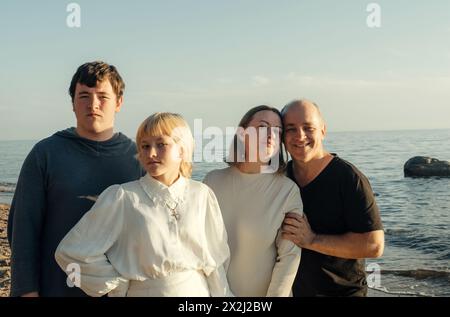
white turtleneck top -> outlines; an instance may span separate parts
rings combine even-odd
[[[294,243],[280,238],[280,229],[286,212],[293,212],[302,213],[303,207],[298,186],[292,181],[283,175],[272,173],[249,174],[240,172],[236,167],[228,167],[228,168],[212,171],[205,178],[203,182],[212,188],[219,202],[228,235],[228,242],[231,254],[227,271],[227,276],[230,287],[235,296],[290,296],[293,282],[299,266],[301,251]]]

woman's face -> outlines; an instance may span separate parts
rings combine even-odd
[[[271,158],[275,155],[278,155],[280,148],[280,140],[282,129],[282,125],[280,117],[272,111],[268,110],[264,110],[256,113],[251,120],[244,132],[245,142],[245,148],[247,156],[249,162],[255,162],[268,163]]]
[[[149,175],[165,184],[165,180],[172,180],[177,178],[179,173],[180,167],[182,160],[182,148],[174,141],[172,137],[165,135],[161,135],[157,136],[144,136],[140,142],[139,147],[139,159],[142,165]]]

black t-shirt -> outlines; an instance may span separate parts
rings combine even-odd
[[[383,229],[378,209],[373,192],[368,180],[355,166],[333,154],[333,159],[317,177],[303,188],[299,186],[302,198],[305,213],[313,231],[318,234],[337,235],[349,232],[362,233]],[[367,292],[367,286],[364,260],[347,259],[326,255],[307,249],[302,249],[301,260],[293,288],[293,296],[365,296]],[[292,167],[292,160],[287,165],[287,176],[295,182]]]

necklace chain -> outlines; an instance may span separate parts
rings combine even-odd
[[[171,212],[171,216],[175,218],[177,220],[179,220],[180,216],[181,215],[177,212],[176,208],[178,207],[178,201],[176,204],[173,208],[166,202],[166,206],[168,207]]]

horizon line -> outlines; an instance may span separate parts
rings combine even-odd
[[[375,130],[335,130],[327,131],[327,135],[329,133],[346,133],[359,132],[357,133],[366,132],[393,132],[420,131],[431,131],[446,130],[450,130],[450,128],[422,128],[418,129],[406,128],[404,129],[397,129]],[[47,136],[39,139],[0,139],[0,141],[39,141],[52,135],[54,134],[51,134]],[[117,132],[121,132],[124,133],[121,131],[116,131],[117,134]],[[134,137],[130,139],[134,140]],[[55,133],[57,132],[56,130]],[[195,134],[194,137],[196,136]]]

